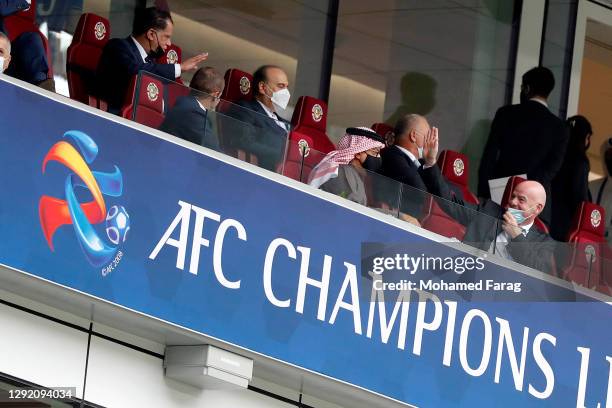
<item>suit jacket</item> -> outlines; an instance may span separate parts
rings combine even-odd
[[[288,131],[281,128],[273,119],[269,117],[260,104],[255,100],[250,101],[240,101],[238,105],[234,105],[228,110],[227,114],[240,122],[240,131],[236,132],[235,129],[230,134],[226,132],[227,126],[224,126],[222,137],[230,147],[244,150],[257,156],[260,166],[268,169],[274,171],[277,164],[283,157],[284,149],[287,141]],[[291,124],[279,116],[279,120],[289,128]],[[236,128],[235,124],[231,128]]]
[[[558,172],[562,164],[569,139],[569,130],[564,122],[556,116],[545,106],[537,101],[530,100],[524,103],[502,107],[498,110],[492,123],[489,137],[484,150],[479,169],[479,176],[478,195],[487,198],[491,198],[487,180],[521,174],[526,174],[528,179],[540,182],[546,190],[549,198],[552,180]],[[548,200],[546,207],[539,217],[550,224],[550,214],[551,200]]]
[[[589,162],[586,156],[574,157],[567,158],[559,172],[553,180],[551,188],[552,209],[552,217],[550,229],[551,236],[556,240],[561,241],[566,241],[569,230],[576,211],[582,201],[589,201],[588,175],[590,170]]]
[[[381,174],[411,187],[402,191],[401,204],[402,202],[402,211],[416,217],[420,215],[426,198],[428,197],[426,184],[423,180],[423,175],[433,171],[434,166],[424,170],[422,165],[418,166],[403,152],[397,146],[393,145],[381,151],[382,163]],[[397,196],[398,192],[393,189],[389,193],[391,196],[386,200],[382,197],[376,197],[383,201],[392,202],[398,200],[393,195]],[[380,194],[385,194],[381,190]]]
[[[5,17],[27,9],[30,5],[28,4],[26,0],[0,0],[0,31],[5,32],[4,24],[3,21],[3,17]]]
[[[425,173],[423,179],[427,185],[429,192],[445,200],[438,200],[438,204],[457,221],[466,226],[466,232],[463,242],[487,252],[493,242],[502,231],[502,220],[505,210],[498,204],[489,199],[482,199],[478,205],[465,202],[459,194],[454,194],[436,165],[433,171]],[[533,224],[526,236],[522,234],[508,241],[507,249],[513,260],[523,265],[548,273],[555,273],[553,266],[553,258],[555,250],[554,242],[548,235],[539,231]]]
[[[131,78],[140,71],[145,71],[164,78],[168,80],[175,80],[175,68],[174,64],[160,64],[152,62],[143,62],[142,58],[136,45],[130,36],[124,39],[112,39],[108,41],[103,50],[96,71],[96,84],[97,88],[96,93],[99,97],[107,101],[109,106],[109,110],[116,112],[120,109],[123,104]]]
[[[215,150],[219,150],[219,145],[217,135],[213,130],[211,120],[208,120],[208,112],[202,109],[194,96],[186,96],[178,99],[175,105],[167,114],[159,130],[161,130],[193,143],[207,147]]]

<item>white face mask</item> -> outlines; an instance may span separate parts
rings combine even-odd
[[[4,57],[0,56],[0,72],[1,74],[4,70],[5,57],[4,59]]]
[[[289,90],[286,88],[281,90],[273,92],[271,99],[272,102],[283,110],[287,108],[289,100],[290,100],[290,94]]]
[[[421,147],[417,145],[418,153],[418,159],[422,159],[424,156],[424,147]]]

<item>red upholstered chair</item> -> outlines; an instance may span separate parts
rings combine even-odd
[[[517,185],[527,180],[523,178],[518,176],[514,176],[509,178],[506,185],[502,198],[501,204],[502,208],[506,208],[511,198],[512,192]],[[550,232],[546,224],[540,219],[536,218],[534,221],[534,226],[540,231],[547,234]]]
[[[5,16],[3,21],[4,25],[4,28],[8,33],[10,41],[13,41],[22,34],[26,32],[35,32],[39,34],[43,43],[46,52],[49,69],[46,77],[50,79],[53,78],[52,63],[51,55],[47,39],[39,29],[38,25],[36,23],[36,0],[32,0],[28,10],[22,11],[6,17]]]
[[[221,97],[220,103],[217,107],[217,112],[224,114],[230,109],[232,105],[244,100],[252,100],[252,83],[253,79],[252,75],[244,71],[234,68],[227,70],[224,76],[225,82],[225,87]],[[221,147],[224,152],[241,160],[257,165],[259,161],[258,156],[240,149],[234,149],[225,137],[227,132],[225,131],[223,121],[218,121],[218,130],[219,140]]]
[[[393,137],[394,128],[391,126],[385,123],[374,123],[371,128],[377,133],[381,136],[387,140],[388,144],[392,144],[394,135]]]
[[[165,108],[166,112],[174,106],[178,98],[189,94],[189,88],[185,86],[181,78],[178,78],[173,81],[167,82],[164,88]],[[180,64],[182,61],[182,49],[175,44],[171,44],[166,50],[164,55],[157,60],[158,63],[167,64]]]
[[[324,101],[308,96],[301,96],[298,101],[292,117],[292,130],[289,135],[289,140],[283,174],[294,179],[306,182],[311,171],[327,153],[335,149],[335,147],[326,134],[327,105]]]
[[[134,76],[132,79],[126,95],[126,101],[121,111],[121,116],[123,117],[154,128],[158,128],[163,121],[164,117],[163,85],[161,81],[156,78],[150,76],[143,72],[140,81],[140,86],[138,86],[138,76]]]
[[[603,265],[609,266],[609,258],[605,261],[601,258],[610,254],[604,237],[605,229],[605,212],[603,207],[584,201],[579,207],[573,221],[568,237],[568,241],[571,245],[569,264],[563,271],[563,278],[575,282],[583,286],[605,291],[609,290],[609,284],[604,281]]]
[[[449,182],[461,192],[465,201],[474,204],[478,204],[478,199],[468,188],[468,175],[469,163],[467,157],[461,153],[449,150],[441,151],[438,162],[441,172]],[[426,202],[425,211],[425,215],[421,221],[422,226],[431,231],[447,237],[453,237],[462,240],[466,232],[466,228],[446,213],[436,202],[433,197],[429,197]]]
[[[232,68],[227,70],[224,77],[225,81],[225,87],[223,92],[221,95],[221,101],[216,110],[220,112],[225,112],[229,109],[231,105],[230,103],[237,103],[242,100],[252,100],[252,94],[251,90],[253,78],[251,74],[234,68]]]
[[[443,150],[440,155],[437,163],[443,176],[461,191],[466,202],[477,204],[479,203],[478,198],[468,189],[469,171],[469,162],[467,156],[458,152],[450,150]]]
[[[103,49],[110,37],[110,25],[107,19],[92,13],[86,13],[81,15],[73,37],[72,42],[67,51],[67,63],[66,67],[69,92],[72,99],[106,110],[106,104],[102,101],[92,95],[94,90],[95,72],[97,66]]]

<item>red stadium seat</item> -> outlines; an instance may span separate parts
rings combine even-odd
[[[127,92],[126,102],[121,111],[121,116],[123,117],[154,128],[158,128],[163,121],[164,117],[163,85],[161,81],[142,72],[141,75],[140,86],[138,86],[138,76],[133,77]]]
[[[48,80],[53,78],[51,53],[48,44],[48,40],[39,29],[38,25],[36,23],[36,0],[31,0],[31,4],[28,10],[22,11],[3,18],[4,30],[8,33],[10,41],[13,41],[22,34],[26,32],[35,32],[39,34],[46,52],[49,69],[47,76]]]
[[[181,78],[177,78],[172,82],[168,82],[165,87],[164,97],[165,99],[165,106],[166,112],[174,106],[178,97],[189,95],[189,88],[185,86]],[[158,63],[165,64],[180,64],[182,61],[182,49],[178,46],[172,43],[166,50],[164,55],[157,60]]]
[[[288,147],[283,174],[289,177],[306,182],[311,171],[327,153],[335,149],[335,147],[326,134],[327,110],[327,105],[324,101],[308,96],[302,96],[298,100],[292,119],[292,130],[289,135],[289,140]]]
[[[92,96],[94,88],[95,75],[95,71],[103,49],[110,37],[110,25],[107,19],[92,13],[86,13],[81,15],[73,37],[72,42],[67,51],[67,65],[66,65],[68,85],[71,99],[105,110],[105,103],[100,101],[96,97]]]
[[[606,291],[610,288],[604,281],[603,264],[609,265],[601,258],[609,253],[606,249],[606,242],[604,237],[605,229],[605,212],[603,207],[584,201],[579,207],[572,224],[568,238],[568,243],[573,244],[568,266],[563,270],[563,277],[568,280],[590,288]]]
[[[371,128],[378,134],[387,140],[388,145],[393,143],[394,135],[394,128],[391,126],[385,123],[374,123]]]
[[[517,185],[527,180],[523,178],[518,176],[514,176],[509,178],[505,188],[501,203],[502,208],[507,208],[509,201],[510,201],[512,192]],[[549,230],[546,224],[540,219],[536,218],[534,221],[534,226],[540,231],[544,233],[549,234]]]
[[[239,69],[232,68],[227,70],[224,77],[225,81],[225,87],[221,97],[220,103],[217,107],[217,112],[225,113],[231,108],[232,104],[236,104],[242,100],[252,100],[253,96],[251,91],[253,78],[252,75]],[[218,122],[219,141],[224,152],[230,155],[238,158],[244,161],[257,165],[258,163],[258,157],[253,154],[245,152],[244,150],[231,148],[229,142],[224,138],[223,121]]]
[[[449,150],[442,151],[438,159],[438,165],[446,179],[461,192],[465,201],[474,204],[478,204],[478,200],[474,194],[467,188],[469,163],[467,157],[460,153]],[[429,197],[426,202],[425,215],[421,221],[422,226],[428,230],[450,238],[455,238],[462,240],[466,232],[466,228],[445,212],[436,202],[433,197]]]
[[[251,74],[237,69],[233,68],[227,70],[224,77],[225,81],[225,87],[221,97],[221,101],[217,109],[220,112],[226,112],[231,105],[225,102],[236,103],[242,100],[252,100],[252,94],[251,90],[253,78]]]
[[[478,204],[478,198],[468,189],[469,171],[469,162],[467,156],[455,151],[449,150],[443,150],[440,155],[437,163],[444,177],[461,191],[466,202],[474,204]]]

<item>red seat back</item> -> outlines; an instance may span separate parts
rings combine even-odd
[[[302,95],[299,99],[293,114],[292,121],[293,130],[289,134],[289,139],[283,174],[294,179],[306,182],[311,171],[327,153],[335,149],[335,146],[331,142],[325,133],[326,128],[327,106],[324,101],[314,98]]]
[[[110,25],[107,19],[92,13],[86,13],[81,15],[73,37],[72,42],[67,51],[67,65],[66,65],[68,85],[71,99],[90,104],[90,96],[93,92],[95,82],[95,72],[103,49],[110,37]]]
[[[459,188],[463,195],[466,202],[474,204],[478,204],[478,198],[468,189],[469,171],[469,162],[467,156],[458,152],[450,150],[443,150],[440,155],[437,162],[443,176],[450,182]]]
[[[328,109],[325,101],[308,96],[303,96],[298,99],[291,121],[293,131],[300,135],[308,135],[312,141],[312,145],[309,147],[321,153],[327,153],[335,149],[335,145],[331,141],[326,133],[327,113]]]
[[[154,128],[158,128],[163,121],[164,115],[163,84],[159,80],[144,73],[141,74],[140,86],[137,86],[138,82],[138,76],[133,77],[128,88],[125,104],[121,111],[121,116],[123,117]]]
[[[178,98],[189,94],[189,89],[184,84],[181,78],[178,78],[173,81],[167,82],[164,90],[165,106],[166,112],[174,106]],[[177,44],[171,44],[166,50],[163,56],[156,60],[161,64],[180,64],[182,61],[182,50]]]
[[[601,285],[601,281],[604,276],[602,273],[603,265],[610,264],[601,258],[609,253],[606,249],[606,242],[604,237],[605,227],[605,213],[604,208],[595,204],[584,201],[579,207],[573,221],[568,237],[568,241],[572,246],[569,265],[565,269],[563,275],[565,279],[578,283],[584,286],[597,289]]]
[[[517,185],[527,180],[523,178],[518,176],[511,176],[507,182],[502,198],[501,205],[504,209],[508,207],[508,204],[511,198],[512,192]],[[549,235],[549,230],[547,225],[539,218],[535,218],[534,225],[539,231]]]
[[[216,110],[220,112],[225,112],[229,109],[231,105],[230,103],[236,103],[242,100],[253,100],[252,91],[252,85],[253,79],[252,75],[238,69],[232,68],[227,70],[224,77],[225,81],[225,87],[223,92],[221,95],[221,100]]]
[[[3,18],[4,28],[8,35],[11,42],[13,41],[22,34],[26,32],[34,32],[38,33],[42,41],[46,53],[49,70],[47,74],[47,78],[53,78],[52,63],[51,55],[47,38],[42,33],[36,23],[36,0],[32,0],[28,10],[22,11]]]
[[[449,238],[455,238],[462,241],[466,232],[466,227],[461,224],[448,215],[436,202],[432,196],[427,198],[425,206],[425,215],[421,220],[421,226],[429,231],[442,235]]]
[[[389,145],[393,144],[394,138],[394,128],[391,126],[385,123],[374,123],[371,128],[378,134],[381,136],[386,140]]]

